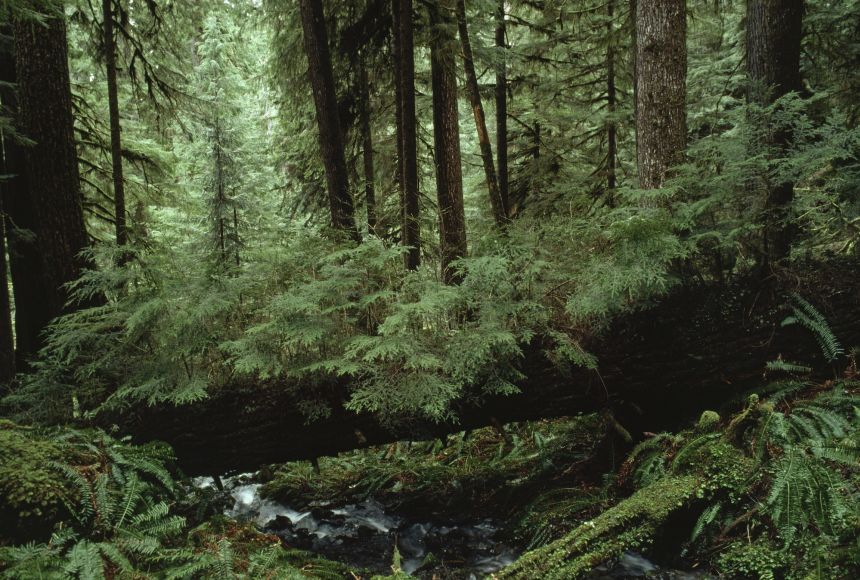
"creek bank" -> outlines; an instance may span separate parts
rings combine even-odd
[[[474,520],[443,513],[406,514],[391,510],[373,498],[354,503],[314,502],[297,510],[260,495],[261,484],[253,482],[253,476],[247,474],[224,479],[224,489],[233,501],[224,514],[239,521],[252,522],[264,532],[278,536],[286,546],[311,552],[371,573],[391,573],[393,561],[399,560],[401,571],[419,578],[482,578],[514,562],[520,552],[500,540],[501,524],[490,518]],[[195,478],[196,487],[215,487],[212,478]]]

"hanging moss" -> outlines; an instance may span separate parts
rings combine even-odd
[[[619,556],[626,550],[640,550],[650,544],[662,525],[670,515],[682,508],[694,497],[701,485],[697,477],[686,475],[665,477],[642,489],[590,521],[585,522],[563,538],[525,555],[513,565],[500,573],[499,578],[518,578],[573,579],[582,577],[601,563]]]

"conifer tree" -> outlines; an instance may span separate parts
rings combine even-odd
[[[456,41],[454,35],[453,0],[438,0],[430,8],[431,30],[431,63],[434,139],[436,161],[436,181],[439,215],[442,279],[449,284],[457,282],[458,278],[451,263],[465,256],[467,249],[460,147],[459,115],[457,97],[457,82],[455,69]]]
[[[340,122],[337,97],[328,42],[328,37],[322,3],[315,0],[300,0],[302,27],[305,51],[309,66],[308,70],[314,98],[320,143],[327,184],[332,227],[336,230],[342,231],[355,240],[359,240],[354,215],[354,207],[349,185],[345,155],[343,131]]]
[[[800,69],[803,10],[803,0],[747,0],[747,66],[750,84],[748,97],[751,102],[763,107],[773,103],[790,92],[800,92],[802,88]],[[776,176],[775,182],[767,185],[763,219],[764,232],[763,247],[760,262],[764,268],[785,258],[790,250],[793,233],[790,221],[790,209],[794,195],[794,185],[790,180]],[[784,155],[792,139],[790,132],[784,127],[773,129],[759,125],[757,135],[763,141],[762,146],[772,155],[779,156]]]
[[[33,143],[24,148],[24,165],[28,196],[33,212],[33,231],[35,235],[45,299],[30,320],[35,332],[40,332],[51,319],[79,305],[68,304],[70,296],[67,284],[79,278],[82,272],[92,265],[84,253],[90,246],[84,222],[76,147],[74,138],[72,105],[67,52],[66,26],[63,15],[54,12],[44,15],[45,23],[16,18],[14,26],[16,69],[18,83],[20,132]]]
[[[103,0],[103,45],[108,91],[110,134],[115,228],[117,246],[124,246],[127,242],[127,237],[125,191],[122,162],[122,144],[117,79],[116,48],[116,41],[114,29],[114,19],[113,0]]]
[[[686,35],[686,0],[662,0],[653,2],[638,2],[636,9],[636,116],[639,183],[643,189],[653,189],[662,187],[671,167],[682,161],[686,144],[686,80],[687,64]]]
[[[499,187],[493,157],[483,106],[481,99],[468,29],[466,14],[465,0],[456,0],[456,12],[464,64],[466,91],[472,110],[477,133],[481,157],[491,205],[493,216],[497,226],[502,227],[507,223],[507,209]]]
[[[415,72],[414,55],[413,4],[412,0],[397,0],[397,53],[399,60],[397,73],[400,98],[399,106],[401,129],[399,146],[401,157],[400,165],[401,171],[400,181],[403,192],[403,244],[410,248],[405,257],[407,269],[416,269],[421,263],[420,245],[420,206],[418,182],[417,135],[417,122],[415,106]]]

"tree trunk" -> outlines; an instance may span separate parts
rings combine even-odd
[[[320,149],[325,170],[331,216],[331,225],[334,229],[345,233],[355,241],[360,241],[355,222],[353,201],[350,193],[346,166],[343,134],[339,119],[337,97],[327,37],[326,25],[322,4],[319,0],[300,0],[301,15],[305,50],[308,61],[310,81],[314,98],[319,134]]]
[[[15,377],[15,344],[11,313],[10,288],[7,271],[7,262],[6,257],[7,249],[5,224],[0,220],[0,393],[4,392],[2,386],[8,383]],[[4,212],[3,201],[4,195],[0,193],[0,213]],[[4,175],[8,175],[4,159],[0,172]],[[4,146],[5,148],[6,135],[3,135]]]
[[[45,300],[37,322],[43,323],[79,305],[67,305],[70,297],[66,284],[79,278],[84,269],[91,267],[91,263],[83,253],[89,246],[83,213],[74,133],[65,23],[62,17],[51,16],[43,23],[16,20],[14,27],[16,62],[18,83],[20,131],[35,144],[24,148],[26,182],[33,213],[37,248],[45,293]],[[42,331],[41,324],[34,331]]]
[[[405,199],[403,187],[403,165],[404,161],[403,146],[402,92],[402,82],[400,68],[400,55],[402,51],[400,47],[399,0],[391,0],[392,23],[391,38],[392,67],[395,97],[395,132],[397,164],[394,176],[394,180],[399,196],[400,219],[401,229],[401,241],[405,242],[405,230],[403,226],[405,218]],[[408,254],[404,259],[408,268]]]
[[[365,187],[365,199],[367,211],[367,218],[368,232],[372,235],[377,235],[377,220],[374,177],[374,164],[373,141],[371,121],[371,102],[368,77],[364,55],[360,63],[361,121],[363,160],[363,167]]]
[[[431,69],[433,100],[434,137],[437,194],[439,209],[442,277],[445,283],[452,284],[459,280],[451,263],[466,255],[467,247],[461,162],[455,51],[454,24],[450,16],[452,12],[449,0],[439,0],[430,10],[432,30],[431,47]]]
[[[123,247],[127,242],[126,211],[122,159],[121,131],[118,98],[116,58],[116,43],[114,34],[113,7],[113,0],[103,0],[103,15],[104,53],[108,90],[109,114],[111,145],[112,173],[114,194],[116,244]]]
[[[638,152],[637,156],[640,186],[644,189],[654,189],[662,187],[671,167],[682,161],[686,145],[686,72],[687,68],[685,0],[663,0],[651,2],[637,2],[636,22],[637,52],[636,66],[637,84],[637,102],[636,121]]]
[[[456,0],[456,11],[464,64],[466,91],[472,110],[475,122],[481,156],[490,199],[493,216],[498,227],[504,227],[507,222],[507,211],[500,193],[494,165],[492,150],[483,107],[481,99],[468,30],[465,5],[465,0]]]
[[[750,85],[748,97],[751,103],[766,107],[791,91],[801,91],[800,60],[802,33],[803,0],[747,0],[747,63]],[[793,235],[793,228],[790,222],[790,210],[794,195],[793,182],[780,180],[769,184],[763,215],[764,235],[762,256],[759,261],[764,269],[788,256]],[[758,127],[759,132],[764,136],[763,147],[776,156],[784,156],[793,136],[786,130],[770,130],[766,127]]]
[[[23,369],[26,365],[26,360],[36,353],[41,346],[39,333],[50,321],[45,307],[46,298],[41,266],[35,242],[35,213],[27,190],[24,151],[15,138],[4,135],[3,144],[3,171],[6,176],[0,183],[0,191],[5,212],[4,219],[15,308],[15,326],[16,368]],[[18,81],[15,69],[14,46],[2,46],[0,53],[0,96],[4,114],[17,121],[18,115],[17,93],[13,86]]]
[[[562,372],[542,355],[540,343],[525,345],[521,369],[526,378],[519,382],[520,395],[488,397],[481,406],[463,400],[455,409],[461,422],[441,423],[405,421],[399,426],[384,427],[372,415],[357,415],[342,408],[350,388],[345,380],[314,388],[333,407],[331,416],[308,424],[297,409],[296,385],[287,381],[239,382],[218,389],[210,399],[189,406],[147,409],[135,418],[103,417],[102,422],[125,425],[142,440],[161,439],[173,444],[182,466],[188,475],[249,471],[269,463],[310,458],[400,440],[425,440],[469,428],[516,421],[572,415],[611,409],[616,420],[638,440],[647,432],[677,429],[707,409],[719,410],[749,389],[762,386],[765,363],[781,355],[784,359],[807,361],[818,369],[820,377],[832,379],[834,369],[821,358],[813,335],[798,325],[782,327],[781,323],[790,312],[785,303],[794,291],[809,299],[826,318],[843,345],[860,344],[860,269],[856,261],[841,260],[809,267],[773,281],[766,289],[744,276],[731,286],[711,285],[678,289],[656,306],[618,319],[604,336],[588,340],[584,346],[600,360],[599,373],[578,367]]]
[[[420,266],[420,212],[418,182],[417,143],[417,125],[415,105],[415,77],[413,23],[413,0],[400,0],[398,5],[399,43],[399,71],[401,86],[402,144],[402,181],[404,206],[403,207],[403,244],[410,248],[405,256],[406,267],[412,271]]]
[[[609,206],[614,208],[617,183],[616,169],[617,165],[617,125],[615,117],[617,102],[617,97],[615,73],[615,54],[616,48],[614,40],[614,16],[615,0],[607,0],[607,53],[606,57],[607,75],[607,178],[606,184],[607,188],[606,199]]]
[[[498,0],[496,12],[495,43],[497,50],[496,77],[495,90],[497,163],[499,192],[503,206],[506,210],[506,217],[510,218],[511,211],[509,197],[508,150],[507,121],[507,81],[505,0]]]

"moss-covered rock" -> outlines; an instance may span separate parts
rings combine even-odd
[[[617,557],[626,550],[640,550],[649,545],[658,533],[661,526],[672,514],[686,506],[700,488],[699,478],[691,475],[665,477],[640,490],[592,520],[582,524],[566,536],[541,548],[529,552],[512,565],[499,573],[500,578],[536,578],[569,580],[582,577],[603,562]]]

